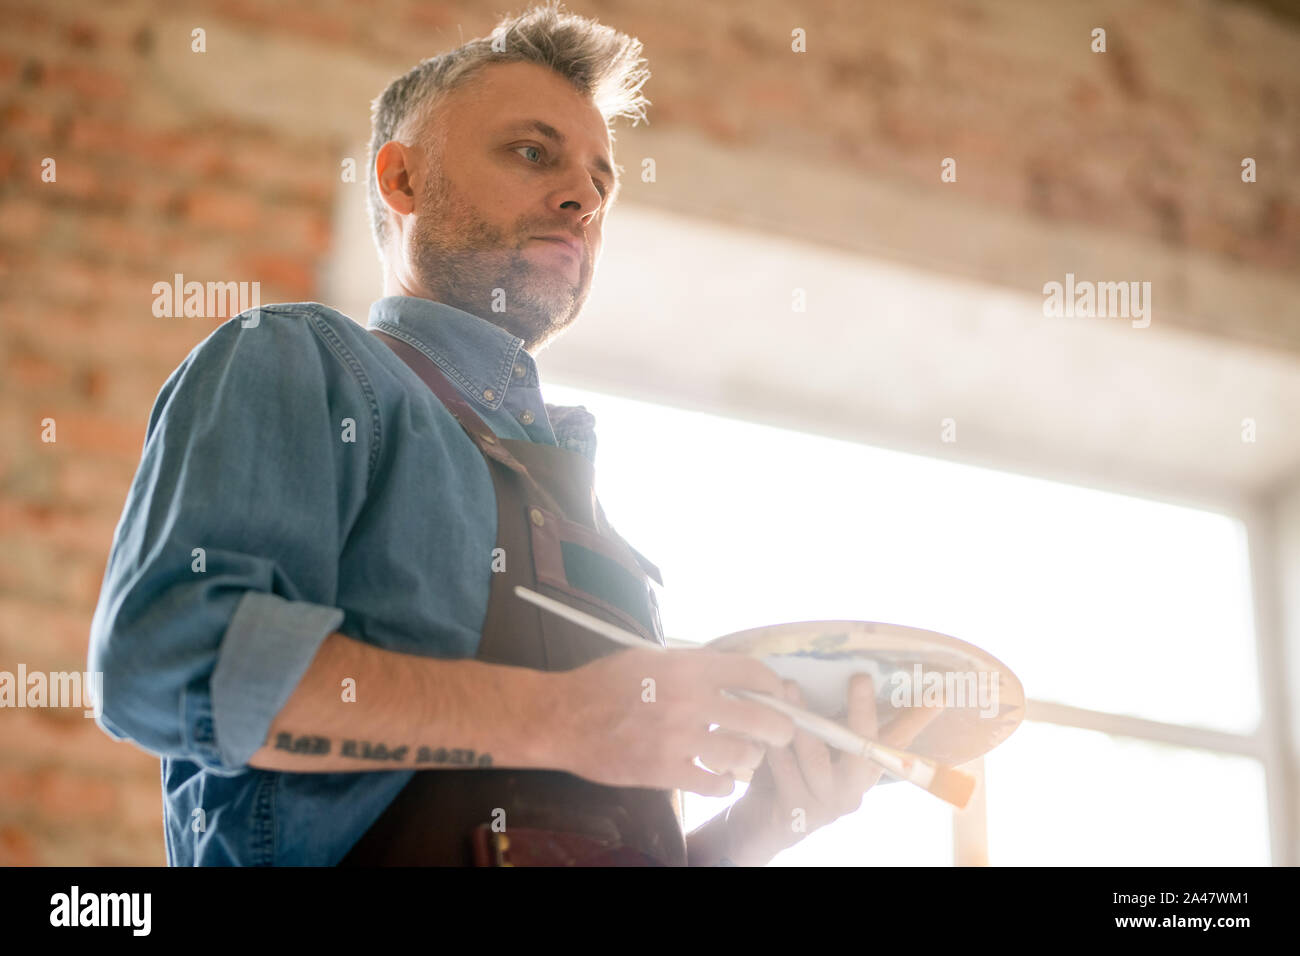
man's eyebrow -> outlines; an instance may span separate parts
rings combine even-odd
[[[565,146],[566,138],[564,134],[549,124],[537,119],[531,119],[518,122],[511,125],[504,131],[510,133],[535,132],[553,141],[560,146]],[[619,185],[619,179],[608,161],[602,156],[597,156],[593,161],[595,166],[612,179]]]

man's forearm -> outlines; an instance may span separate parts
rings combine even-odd
[[[353,772],[370,770],[462,768],[493,766],[530,768],[561,767],[559,742],[553,738],[551,717],[562,703],[557,674],[468,660],[437,659],[384,650],[335,632],[326,639],[288,701],[272,722],[266,743],[248,761],[256,768],[292,772]]]

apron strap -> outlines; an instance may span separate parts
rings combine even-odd
[[[371,332],[387,344],[415,373],[448,408],[472,440],[481,447],[485,444],[484,452],[516,471],[527,475],[527,469],[501,445],[500,441],[492,430],[465,401],[459,391],[446,377],[432,360],[422,352],[403,341],[382,331],[372,329]]]
[[[445,406],[483,454],[515,472],[528,484],[547,507],[558,512],[564,511],[555,499],[505,446],[503,442],[466,402],[459,391],[427,355],[405,342],[380,330],[370,329],[372,333],[386,343],[403,362],[407,364]]]
[[[520,474],[547,503],[550,508],[560,513],[563,509],[518,459],[507,450],[491,429],[466,402],[459,391],[427,355],[403,341],[380,330],[370,329],[372,333],[386,343],[415,373],[444,404],[483,453]],[[662,587],[663,583],[660,570],[617,533],[609,522],[598,500],[595,502],[598,518],[605,528],[627,546],[645,573]]]

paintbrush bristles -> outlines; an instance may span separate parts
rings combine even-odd
[[[931,793],[960,809],[964,809],[972,796],[976,783],[974,776],[952,768],[935,764],[935,775],[928,788]]]

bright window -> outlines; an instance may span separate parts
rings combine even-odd
[[[1257,733],[1260,712],[1245,533],[1240,522],[1228,516],[627,400],[548,384],[547,402],[585,405],[596,415],[598,494],[613,525],[664,572],[663,621],[670,638],[699,641],[764,623],[841,618],[892,622],[936,630],[979,645],[1002,659],[1020,676],[1030,699],[1248,737]],[[1267,813],[1260,760],[1028,721],[986,760],[988,857],[992,864],[1268,864]],[[953,814],[945,804],[907,784],[891,783],[872,790],[859,813],[811,836],[776,860],[777,864],[942,864],[953,862]],[[687,796],[688,826],[698,825],[729,802]]]

